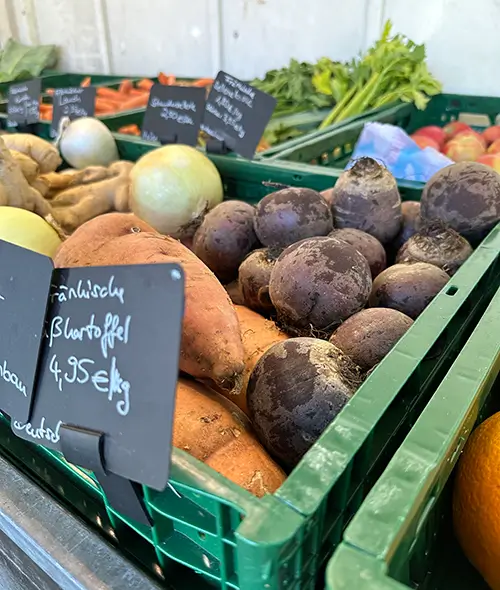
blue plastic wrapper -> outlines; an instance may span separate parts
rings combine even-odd
[[[374,123],[366,123],[356,145],[352,156],[347,168],[351,167],[356,159],[363,157],[370,157],[385,165],[395,178],[399,179],[426,182],[439,170],[454,163],[453,161],[434,149],[429,147],[421,149],[404,130],[399,127],[388,124]]]

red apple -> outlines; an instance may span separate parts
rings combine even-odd
[[[491,144],[488,148],[487,152],[489,153],[487,154],[495,154],[500,153],[500,138],[491,143]]]
[[[458,121],[454,121],[449,123],[443,127],[443,131],[445,134],[447,140],[452,139],[455,135],[459,133],[467,130],[471,130],[470,126],[462,122]]]
[[[411,137],[420,148],[423,149],[427,147],[431,147],[440,152],[440,146],[435,140],[428,136],[423,135],[421,136],[417,134],[413,134]]]
[[[468,134],[453,139],[446,144],[443,153],[455,162],[472,161],[476,161],[479,157],[485,153],[485,150],[482,143],[473,135]]]
[[[427,126],[419,129],[412,134],[412,138],[415,136],[424,136],[432,139],[438,145],[438,149],[441,149],[445,142],[446,138],[445,134],[442,128],[435,126]]]
[[[495,125],[489,127],[482,132],[482,135],[488,145],[491,144],[498,139],[500,139],[500,125]]]
[[[472,136],[476,137],[486,151],[487,144],[483,136],[479,133],[471,129],[468,130],[462,131],[456,134],[453,138],[454,140],[459,139],[466,136]]]
[[[477,159],[477,162],[488,166],[500,173],[500,154],[484,154]]]

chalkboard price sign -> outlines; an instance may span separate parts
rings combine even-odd
[[[68,425],[103,433],[106,471],[162,491],[167,484],[170,462],[172,429],[184,300],[184,278],[182,268],[175,264],[144,265],[61,269],[54,271],[34,405],[29,421],[12,420],[12,429],[18,436],[53,449],[62,450],[62,427]]]
[[[216,139],[224,142],[229,149],[249,159],[254,157],[255,151],[275,108],[277,102],[275,98],[222,71],[217,75],[207,100],[201,129]]]
[[[142,127],[142,137],[147,140],[174,143],[178,143],[195,146],[197,142],[205,103],[205,89],[194,87],[168,86],[160,84],[156,84],[151,88],[149,100]]]
[[[61,88],[55,89],[53,99],[52,135],[56,135],[58,130],[59,122],[62,117],[67,117],[71,120],[83,117],[94,117],[95,109],[96,87],[89,86],[84,88],[80,87]]]
[[[15,420],[28,420],[32,401],[39,353],[41,345],[53,267],[51,259],[35,252],[0,240],[0,332],[0,408]]]
[[[38,78],[19,84],[11,85],[9,88],[8,103],[7,107],[8,121],[8,126],[29,125],[39,122],[39,112],[40,108],[39,103],[41,91],[41,80]]]

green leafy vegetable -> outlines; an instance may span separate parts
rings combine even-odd
[[[395,101],[413,102],[418,109],[423,110],[432,96],[441,92],[441,85],[430,73],[425,62],[425,47],[417,44],[400,34],[391,37],[392,22],[387,21],[380,39],[367,51],[366,55],[352,61],[344,70],[331,71],[330,79],[325,72],[315,79],[315,86],[324,93],[329,86],[336,99],[336,105],[321,124],[320,129],[360,114],[370,109],[384,106]]]
[[[0,53],[0,83],[9,82],[36,77],[39,76],[44,69],[55,67],[58,58],[57,47],[53,45],[47,45],[31,47],[22,44],[10,38],[6,43],[4,49]]]
[[[318,91],[313,84],[313,78],[319,72],[328,72],[334,63],[327,58],[321,58],[317,64],[302,62],[292,59],[288,67],[269,71],[262,80],[258,79],[252,81],[253,86],[277,98],[277,105],[273,116],[278,117],[302,112],[327,108],[334,104],[334,99],[331,93]]]

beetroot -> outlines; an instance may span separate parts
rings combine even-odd
[[[411,237],[400,249],[396,259],[396,263],[415,262],[426,262],[435,265],[447,272],[451,277],[472,253],[472,248],[468,241],[459,234],[439,221],[436,221],[426,225]]]
[[[277,191],[266,196],[257,204],[254,221],[255,231],[260,241],[264,246],[276,248],[283,248],[305,238],[316,236],[326,236],[333,228],[332,214],[328,204],[318,192],[310,189],[290,187]]]
[[[264,248],[256,250],[249,255],[242,263],[239,268],[239,283],[244,305],[256,311],[267,314],[272,313],[274,308],[269,296],[269,286],[271,271],[281,251]]]
[[[250,418],[261,441],[270,453],[289,471],[293,468],[349,400],[362,382],[362,372],[352,361],[333,345],[325,341],[312,338],[292,338],[273,345],[258,361],[251,375],[247,389],[247,400]]]
[[[269,292],[271,300],[277,311],[279,322],[285,330],[297,335],[310,335],[314,333],[329,335],[339,323],[362,308],[366,303],[371,289],[372,281],[369,265],[365,258],[350,244],[332,237],[317,237],[303,240],[285,249],[278,259],[271,273]]]
[[[461,162],[444,168],[437,172],[427,183],[423,191],[421,202],[421,216],[424,221],[440,220],[449,226],[471,242],[475,243],[484,237],[500,220],[500,175],[488,166],[474,162]]]
[[[360,230],[348,228],[336,229],[328,235],[344,241],[350,244],[358,250],[366,259],[370,267],[372,278],[374,278],[386,268],[386,253],[384,248],[380,242],[374,237],[367,233]]]
[[[254,207],[242,201],[230,200],[221,203],[208,212],[193,238],[192,251],[212,270],[222,283],[230,282],[237,277],[239,265],[248,254],[259,245],[253,227]]]
[[[384,308],[369,308],[361,311],[348,318],[334,333],[329,341],[339,348],[364,370],[369,370],[382,360],[396,343],[413,324],[413,320],[404,314],[394,309]]]
[[[391,245],[391,249],[396,252],[400,249],[400,247],[421,227],[420,208],[420,202],[416,201],[404,201],[401,206],[403,219],[401,229]]]
[[[405,314],[411,318],[416,319],[448,281],[449,277],[445,271],[431,264],[420,262],[414,263],[396,264],[383,271],[374,281],[369,300],[370,307],[385,307],[395,309]]]
[[[356,161],[352,167],[341,174],[334,188],[334,200],[333,209],[335,226],[339,228],[355,228],[366,232],[378,239],[382,244],[386,244],[393,240],[400,230],[402,221],[401,200],[395,179],[387,169],[371,158],[364,157]]]

